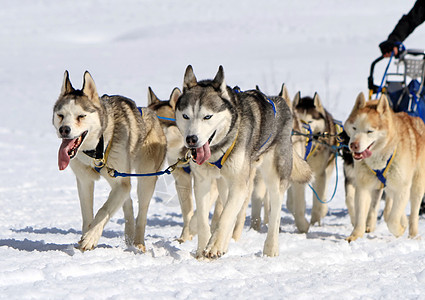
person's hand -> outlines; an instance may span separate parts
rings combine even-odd
[[[398,56],[398,47],[394,47],[393,50],[395,58],[396,57]],[[386,52],[388,53],[384,53],[383,56],[386,57],[390,57],[392,53],[390,52]]]
[[[392,52],[394,52],[394,56],[397,56],[398,54],[398,43],[393,41],[388,41],[388,40],[379,44],[380,49],[384,57],[390,57]]]

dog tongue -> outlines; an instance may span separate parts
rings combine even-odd
[[[358,153],[354,153],[354,158],[358,160],[364,159],[370,157],[372,155],[372,151],[371,151],[368,149],[367,149],[362,152]]]
[[[74,146],[75,139],[63,139],[59,149],[58,156],[58,162],[59,170],[65,170],[68,165],[70,161],[70,157],[68,153],[72,148],[73,144]]]
[[[201,165],[211,157],[211,153],[209,145],[209,144],[208,140],[202,147],[196,148],[196,163],[199,165]]]
[[[363,158],[367,158],[371,156],[372,154],[372,152],[368,149],[366,149],[366,150],[362,152],[362,154]]]

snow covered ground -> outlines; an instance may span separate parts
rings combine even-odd
[[[182,219],[171,176],[161,178],[149,210],[147,233],[147,253],[142,254],[126,247],[123,238],[123,214],[119,211],[107,225],[97,248],[84,254],[74,248],[81,235],[81,219],[75,179],[70,169],[60,173],[57,167],[57,151],[60,143],[51,124],[52,105],[59,95],[64,69],[69,70],[74,87],[80,87],[84,70],[90,70],[100,93],[121,94],[134,99],[140,105],[146,105],[147,86],[151,86],[160,98],[166,99],[175,86],[181,87],[185,66],[192,64],[198,79],[214,77],[220,63],[224,67],[228,84],[251,90],[257,84],[267,93],[276,94],[284,81],[292,96],[299,90],[305,95],[320,94],[327,109],[338,119],[345,121],[359,91],[367,91],[367,78],[371,61],[379,56],[378,43],[385,39],[403,13],[410,9],[414,1],[378,0],[341,1],[337,0],[272,1],[189,1],[155,0],[85,1],[22,0],[2,2],[0,13],[0,88],[2,92],[0,121],[0,299],[211,299],[277,299],[332,299],[425,298],[425,241],[420,239],[394,238],[380,219],[376,231],[349,245],[344,239],[352,229],[344,202],[342,165],[339,161],[339,183],[337,193],[321,226],[312,227],[308,234],[298,234],[291,216],[284,206],[282,212],[279,257],[269,258],[261,256],[267,228],[260,233],[248,229],[250,210],[240,242],[231,242],[228,254],[216,261],[197,261],[193,256],[197,239],[181,245],[174,240],[181,232]],[[416,30],[405,44],[412,48],[425,47],[425,25]],[[96,209],[102,205],[109,191],[105,180],[96,185],[95,199]],[[425,218],[419,220],[419,232],[425,235]],[[329,188],[333,189],[335,178]]]

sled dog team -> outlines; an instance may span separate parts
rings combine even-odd
[[[420,203],[425,190],[425,126],[420,119],[403,113],[394,113],[384,95],[378,100],[366,101],[362,92],[358,97],[341,133],[331,115],[323,106],[319,96],[303,97],[297,92],[292,102],[284,84],[278,96],[264,95],[259,88],[247,91],[231,88],[226,83],[222,66],[213,79],[198,81],[190,65],[185,71],[182,91],[175,87],[167,101],[160,101],[150,87],[148,91],[148,108],[140,108],[130,99],[116,95],[99,97],[96,86],[90,74],[85,72],[82,90],[73,88],[66,70],[61,91],[53,110],[53,123],[62,142],[58,154],[58,169],[63,170],[70,166],[76,176],[82,216],[82,236],[79,242],[81,251],[90,250],[96,246],[106,224],[115,212],[122,207],[125,219],[125,242],[145,251],[145,231],[148,207],[155,188],[157,176],[137,176],[138,213],[135,220],[130,194],[131,186],[130,177],[114,175],[114,171],[130,174],[154,174],[163,169],[165,157],[169,165],[179,161],[173,173],[184,223],[179,242],[185,242],[198,234],[196,257],[218,258],[227,252],[230,238],[237,240],[241,237],[247,206],[252,202],[251,227],[259,231],[262,221],[269,227],[262,254],[276,257],[279,253],[278,239],[282,202],[287,191],[287,206],[294,216],[296,228],[302,233],[308,232],[310,225],[319,224],[328,211],[324,201],[336,161],[336,152],[343,138],[350,150],[343,148],[346,200],[349,214],[354,228],[347,240],[351,242],[374,230],[381,196],[385,190],[384,218],[391,233],[397,237],[402,235],[409,224],[409,238],[417,236]],[[102,176],[109,182],[111,190],[107,200],[95,215],[93,211],[94,184]],[[310,181],[315,191],[310,222],[305,217],[305,188]],[[408,221],[404,211],[410,198],[411,209]],[[209,212],[214,205],[214,212],[210,225]],[[260,213],[264,206],[263,221]],[[194,210],[192,190],[196,206]]]

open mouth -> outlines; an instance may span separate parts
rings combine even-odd
[[[361,160],[370,157],[372,155],[372,151],[370,149],[374,143],[371,143],[367,148],[367,149],[361,152],[353,152],[353,158],[357,160]]]
[[[192,156],[195,160],[195,162],[199,165],[201,165],[211,157],[211,151],[209,146],[216,133],[216,131],[215,130],[208,140],[203,146],[197,148],[193,148],[192,151]]]
[[[75,157],[78,152],[79,147],[80,147],[84,140],[88,132],[89,131],[84,131],[79,137],[72,139],[62,139],[62,143],[60,146],[58,154],[58,162],[59,170],[64,170],[68,166],[71,159]]]

